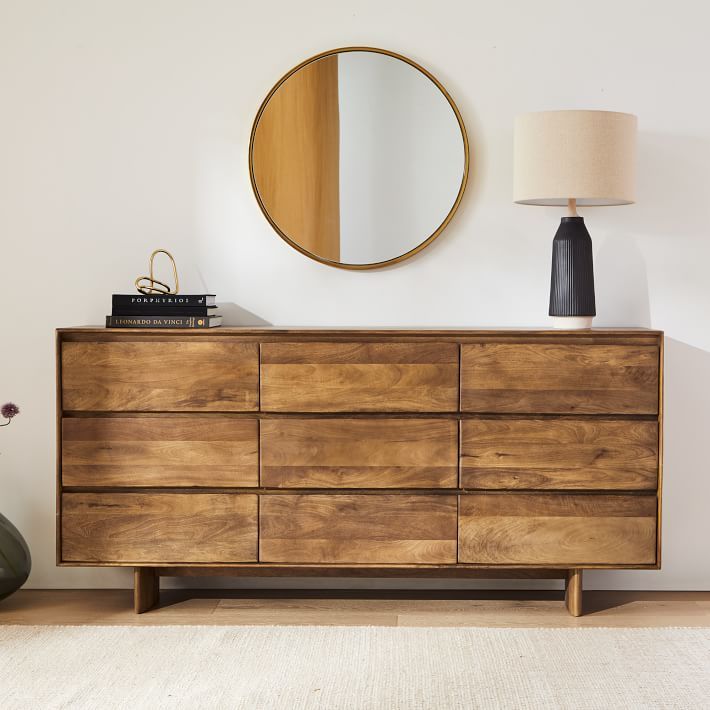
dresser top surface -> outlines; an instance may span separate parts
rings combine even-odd
[[[326,327],[272,326],[224,326],[215,328],[191,329],[107,328],[102,326],[81,326],[56,329],[58,334],[135,334],[168,336],[172,335],[217,336],[241,335],[246,336],[302,335],[307,336],[329,335],[393,337],[412,336],[439,336],[446,337],[469,336],[509,336],[528,337],[545,336],[568,337],[620,336],[662,336],[664,331],[639,327],[609,328],[598,328],[571,330],[544,328],[489,327],[481,328],[404,327],[398,328],[385,326],[381,327],[340,326]]]

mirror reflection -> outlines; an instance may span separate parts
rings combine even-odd
[[[295,247],[320,261],[352,268],[379,266],[415,251],[439,234],[454,212],[465,186],[468,158],[465,131],[458,111],[433,78],[403,58],[372,50],[338,50],[304,64],[281,81],[265,101],[255,122],[250,153],[251,176],[259,204],[274,228]]]

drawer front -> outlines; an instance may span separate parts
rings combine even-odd
[[[459,544],[459,562],[481,564],[585,566],[590,565],[653,565],[656,561],[656,534],[657,500],[655,496],[520,494],[471,494],[460,497]]]
[[[197,341],[188,342],[67,342],[62,345],[62,408],[69,411],[254,411],[258,409],[258,344],[252,343]]]
[[[257,496],[252,494],[162,493],[65,493],[62,497],[62,561],[67,562],[147,563],[155,564],[255,562],[257,558]]]
[[[659,350],[656,346],[533,344],[476,344],[461,346],[461,406],[463,411],[499,413],[577,413],[658,414]]]
[[[261,485],[268,487],[303,488],[456,488],[458,479],[458,429],[456,421],[431,419],[270,419],[261,422]]]
[[[480,419],[463,421],[461,437],[461,483],[464,488],[490,489],[653,490],[657,488],[658,466],[658,423],[654,421],[599,421],[561,420]]]
[[[319,412],[451,412],[458,410],[458,345],[451,343],[264,343],[261,350],[261,406],[264,411]]]
[[[184,417],[164,418],[152,417],[88,418],[63,418],[62,427],[62,482],[64,486],[149,487],[241,487],[258,486],[258,421],[245,419]]]
[[[456,562],[456,533],[457,501],[454,495],[386,495],[372,494],[350,495],[303,495],[275,494],[262,496],[260,503],[260,561],[288,563],[409,564],[417,563],[452,564]]]

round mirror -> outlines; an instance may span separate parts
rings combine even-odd
[[[441,233],[455,213],[464,191],[468,173],[469,149],[464,125],[456,105],[440,83],[429,72],[408,59],[384,50],[365,48],[344,48],[327,52],[307,60],[286,74],[268,94],[257,114],[252,131],[249,155],[251,181],[260,207],[273,227],[288,243],[311,258],[333,266],[352,269],[375,268],[399,261],[421,250]]]

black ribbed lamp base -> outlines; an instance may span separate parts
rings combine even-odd
[[[593,265],[592,241],[581,216],[563,217],[553,241],[549,315],[560,319],[555,325],[563,327],[588,327],[590,323],[589,317],[596,316]],[[564,326],[564,318],[570,318],[569,326]]]

